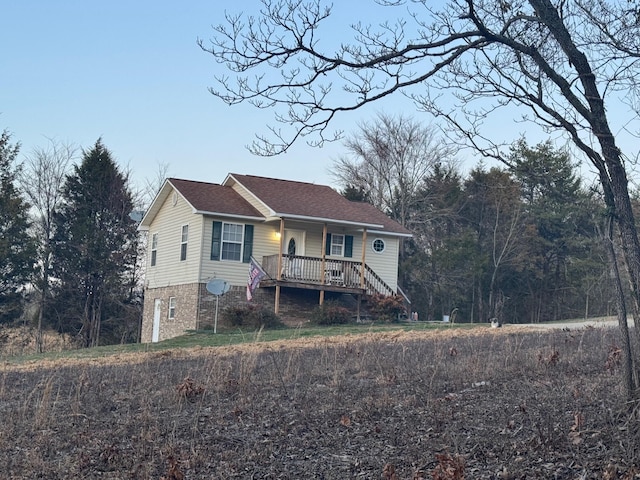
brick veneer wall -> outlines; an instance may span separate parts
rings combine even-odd
[[[155,299],[162,299],[161,307],[159,340],[164,340],[181,335],[187,330],[192,330],[196,329],[196,322],[200,283],[191,284],[179,285],[151,289],[147,289],[145,292],[141,340],[143,342],[151,342],[152,336],[154,309],[154,305]],[[169,297],[176,297],[176,310],[174,319],[168,319]]]

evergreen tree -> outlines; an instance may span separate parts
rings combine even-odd
[[[59,280],[56,308],[61,330],[77,333],[86,347],[119,340],[126,336],[126,327],[130,322],[131,311],[127,308],[131,303],[131,280],[134,271],[137,248],[137,235],[135,222],[130,217],[133,207],[132,195],[129,189],[127,177],[120,171],[108,151],[99,139],[92,149],[84,152],[82,162],[66,180],[63,205],[54,218],[55,230],[52,249],[54,274]]]
[[[529,285],[531,321],[545,321],[580,316],[583,309],[582,303],[587,293],[578,291],[571,285],[583,283],[583,279],[575,278],[577,267],[584,269],[580,274],[599,278],[608,271],[604,262],[592,260],[605,257],[595,230],[594,216],[600,215],[604,219],[604,211],[582,187],[568,153],[555,149],[549,141],[531,147],[522,139],[513,145],[509,159],[510,170],[521,185],[521,195],[528,222],[535,230],[530,242],[530,273],[528,277]]]
[[[23,292],[33,270],[34,245],[28,234],[29,223],[28,218],[29,205],[24,201],[16,187],[16,177],[18,168],[13,165],[19,150],[19,145],[10,144],[11,136],[6,130],[0,135],[0,323],[12,321],[21,315],[24,305]]]
[[[487,170],[481,165],[472,170],[464,186],[466,201],[461,213],[474,233],[475,240],[474,265],[474,285],[471,291],[474,298],[474,314],[472,318],[486,321],[494,317],[502,321],[514,322],[514,312],[504,312],[505,303],[510,297],[509,290],[513,283],[512,278],[522,272],[528,258],[529,233],[523,215],[518,184],[509,172],[495,167]]]
[[[460,212],[464,199],[462,192],[462,177],[454,165],[436,164],[430,174],[425,177],[417,193],[416,208],[411,214],[411,222],[414,226],[412,238],[407,242],[406,258],[400,269],[407,279],[406,283],[415,309],[421,312],[421,318],[428,320],[439,320],[453,309],[464,310],[464,318],[469,318],[470,307],[467,293],[471,288],[472,265],[474,257],[468,253],[473,250],[468,245],[472,241],[469,230],[462,224]]]

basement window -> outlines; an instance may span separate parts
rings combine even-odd
[[[169,298],[168,309],[168,319],[173,320],[175,319],[176,307],[176,297],[171,297]]]

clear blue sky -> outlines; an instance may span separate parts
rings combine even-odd
[[[229,2],[206,0],[179,2],[139,0],[129,1],[59,0],[19,0],[3,4],[0,42],[2,46],[0,84],[0,130],[7,129],[13,134],[13,140],[22,143],[21,153],[26,154],[35,147],[45,147],[50,137],[89,149],[100,136],[120,165],[131,168],[136,183],[154,177],[160,163],[169,164],[169,175],[190,179],[221,182],[228,172],[262,175],[320,183],[332,183],[327,171],[341,151],[341,144],[334,144],[322,149],[311,149],[302,143],[287,154],[273,158],[256,157],[246,150],[255,133],[266,133],[266,125],[272,121],[271,113],[244,106],[229,107],[206,91],[222,68],[196,45],[197,38],[208,40],[213,34],[211,26],[223,22],[223,11],[254,10],[259,1],[244,0]],[[353,126],[361,116],[355,114],[348,120]]]
[[[273,112],[260,111],[248,105],[228,107],[208,92],[207,87],[214,85],[214,77],[225,71],[197,46],[197,39],[209,40],[213,32],[211,26],[222,23],[224,11],[253,13],[261,5],[258,0],[168,2],[164,0],[107,1],[81,0],[17,0],[4,3],[2,8],[0,94],[0,130],[7,129],[22,146],[22,153],[26,154],[36,147],[46,147],[49,137],[89,149],[100,136],[120,165],[131,170],[136,184],[155,177],[159,164],[168,164],[170,176],[221,183],[228,172],[272,176],[288,179],[332,184],[329,170],[335,159],[345,153],[340,142],[315,150],[301,142],[287,154],[271,158],[256,157],[245,149],[256,133],[267,133],[266,125],[273,122]],[[348,132],[357,130],[357,122],[372,118],[377,110],[398,114],[400,109],[426,123],[432,121],[396,94],[384,104],[340,117],[334,126]],[[343,31],[360,17],[362,4],[369,6],[361,21],[376,23],[381,19],[372,2],[357,2],[335,5],[341,11],[330,19]],[[517,140],[522,125],[517,126],[509,119],[503,118],[495,127],[505,142]],[[477,159],[467,158],[467,164],[475,164]]]

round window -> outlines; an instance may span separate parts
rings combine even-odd
[[[385,249],[385,244],[383,240],[379,238],[373,240],[372,245],[373,250],[378,253],[382,253]]]

